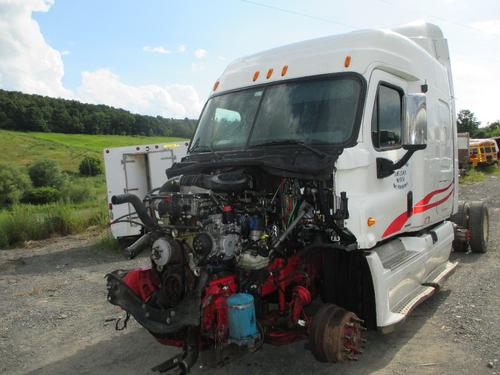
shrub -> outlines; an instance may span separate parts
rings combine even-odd
[[[34,206],[15,205],[11,210],[0,212],[0,232],[3,232],[4,236],[4,242],[10,245],[29,240],[38,240],[48,237],[45,225],[44,226],[43,216],[34,210]]]
[[[70,203],[79,203],[83,202],[87,200],[91,197],[91,190],[88,183],[81,181],[69,181],[62,187],[61,192],[63,198],[65,202]]]
[[[102,169],[100,160],[96,157],[92,156],[85,156],[82,160],[79,166],[79,170],[81,175],[84,176],[95,176],[101,174],[102,174]]]
[[[42,187],[34,188],[26,192],[23,197],[21,202],[25,203],[38,204],[38,205],[43,204],[58,202],[61,198],[61,193],[56,189],[52,187]]]
[[[61,171],[59,167],[55,161],[46,159],[42,159],[37,161],[29,167],[28,171],[32,182],[35,187],[51,187],[59,189],[63,186],[64,182],[64,176]]]
[[[19,202],[25,191],[30,188],[31,185],[28,177],[24,170],[14,165],[4,163],[0,163],[0,205],[11,204]]]

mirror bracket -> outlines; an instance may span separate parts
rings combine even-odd
[[[415,152],[426,148],[426,144],[421,144],[417,145],[404,145],[403,148],[407,151],[400,160],[395,163],[389,159],[383,158],[376,158],[377,176],[378,179],[382,179],[392,175],[394,171],[399,169],[403,167],[410,159]]]

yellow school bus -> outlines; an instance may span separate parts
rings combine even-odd
[[[495,140],[485,139],[478,139],[470,141],[470,163],[473,167],[477,167],[479,165],[490,165],[496,163],[498,159],[497,152],[497,146]]]

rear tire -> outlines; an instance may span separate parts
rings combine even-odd
[[[468,224],[470,216],[470,206],[468,202],[464,201],[460,201],[459,200],[457,213],[456,213],[450,217],[451,221],[463,228],[468,228]]]
[[[470,243],[472,252],[477,253],[486,253],[488,244],[489,232],[489,219],[488,210],[484,202],[477,201],[470,204],[470,216],[468,229],[470,230],[471,236]]]
[[[464,201],[459,201],[458,206],[458,212],[451,216],[451,221],[458,225],[458,227],[465,229],[468,228],[470,217],[470,206],[468,202]],[[453,250],[456,252],[463,252],[461,253],[467,252],[469,245],[469,241],[462,239],[455,239],[452,243]]]

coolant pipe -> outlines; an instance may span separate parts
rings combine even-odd
[[[131,245],[126,248],[125,251],[128,255],[130,260],[134,258],[143,250],[149,245],[151,241],[150,241],[153,236],[154,232],[148,232],[142,236],[136,241]]]
[[[117,195],[112,196],[111,201],[112,205],[117,205],[126,203],[130,203],[134,208],[139,218],[147,228],[151,229],[156,227],[156,223],[154,221],[148,213],[146,207],[140,199],[139,197],[133,194],[123,194]]]

